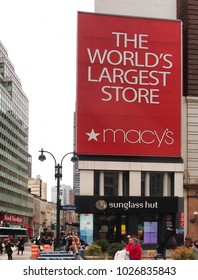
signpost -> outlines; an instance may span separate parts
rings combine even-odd
[[[71,210],[75,211],[76,210],[76,206],[72,205],[60,205],[60,210],[63,210],[68,211],[66,210]]]

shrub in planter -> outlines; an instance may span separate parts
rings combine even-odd
[[[106,252],[108,248],[110,245],[108,241],[104,239],[103,239],[96,241],[96,243],[95,244],[101,247],[102,252]]]
[[[102,251],[101,247],[95,244],[91,244],[90,247],[89,245],[85,252],[85,256],[100,256],[102,255]]]
[[[193,260],[195,259],[195,255],[194,251],[190,248],[188,248],[182,245],[183,246],[178,246],[173,252],[171,255],[173,260]]]
[[[116,252],[123,249],[124,247],[124,245],[120,243],[116,242],[115,243],[111,243],[107,250],[107,252],[109,255],[109,256],[113,258]]]

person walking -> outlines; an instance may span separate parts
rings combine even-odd
[[[4,241],[0,240],[0,254],[4,253],[3,252],[3,242]]]
[[[13,250],[11,249],[15,246],[10,242],[12,241],[8,240],[5,246],[5,250],[7,254],[8,258],[8,260],[12,260],[13,258],[12,259]]]
[[[17,242],[18,250],[18,254],[17,252],[18,256],[21,251],[21,254],[23,254],[24,248],[24,239],[21,237],[20,236],[18,243]]]
[[[62,237],[63,251],[67,251],[66,250],[67,239],[65,235]]]
[[[125,247],[127,252],[129,253],[129,250],[130,248],[133,244],[133,238],[131,236],[127,236],[128,240],[128,242]]]
[[[192,247],[193,252],[194,250],[195,255],[195,259],[198,260],[198,240],[194,240]]]
[[[46,244],[50,245],[51,246],[52,245],[52,241],[50,236],[49,235],[46,239]]]
[[[193,239],[189,236],[191,235],[186,235],[185,240],[185,245],[187,248],[191,248],[193,245]]]
[[[158,244],[157,248],[157,252],[154,258],[155,260],[156,258],[156,260],[161,258],[166,259],[166,245],[165,241],[163,237],[161,237]]]
[[[142,258],[142,249],[139,243],[139,240],[138,239],[134,237],[130,237],[129,240],[128,244],[126,246],[126,250],[128,253],[131,261],[132,260],[141,260]]]

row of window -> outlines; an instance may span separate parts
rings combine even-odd
[[[4,110],[5,112],[4,114],[3,109],[3,102],[1,102],[0,105],[0,114],[5,121],[5,123],[10,125],[10,127],[11,129],[8,128],[8,125],[6,126],[2,121],[1,124],[2,128],[8,132],[12,137],[17,138],[16,140],[20,142],[21,144],[25,144],[21,138],[22,137],[26,138],[27,136],[27,128],[25,128],[21,129],[22,125],[22,123],[19,119],[18,122],[20,123],[16,125],[16,122],[17,118],[13,113],[11,110]],[[17,134],[18,132],[18,136]],[[20,134],[20,138],[19,136]]]
[[[17,150],[22,156],[22,154],[26,157],[27,157],[27,153],[24,150],[24,146],[22,146],[19,142],[15,142],[6,135],[0,131],[0,139],[5,141],[3,142],[6,143],[7,148],[9,146],[13,147],[13,150]],[[3,149],[1,150],[5,150],[5,145],[2,145],[2,147]],[[24,164],[26,164],[26,161],[24,161]]]
[[[17,156],[13,153],[9,153],[10,156],[5,157],[2,152],[2,154],[0,154],[0,162],[4,164],[0,164],[1,168],[1,171],[8,175],[8,174],[24,183],[27,183],[28,171],[28,169],[27,162]],[[0,145],[0,149],[3,151],[5,151],[5,147],[1,144]],[[23,164],[18,164],[21,162]],[[15,160],[15,161],[13,160],[14,158]],[[8,156],[8,151],[7,154]]]
[[[27,206],[22,205],[18,204],[8,203],[10,202],[0,200],[1,209],[5,209],[5,212],[9,213],[13,213],[26,216],[29,215],[27,216],[32,216],[33,210],[33,205],[29,203],[29,205]],[[29,206],[31,205],[32,207]]]
[[[145,172],[141,172],[141,196],[145,196],[147,195],[146,188],[147,188],[146,183],[146,173],[148,177],[149,175],[149,196],[158,197],[162,197],[164,192],[164,182],[163,184],[165,173],[161,172],[151,172],[147,173]],[[108,196],[118,196],[118,189],[119,173],[121,172],[113,171],[104,171],[104,194]],[[129,172],[122,172],[122,195],[125,196],[129,196]],[[168,172],[170,173],[166,173],[167,179],[167,195],[170,196],[174,196],[174,173],[172,172]],[[95,171],[94,174],[94,195],[100,195],[100,171]]]
[[[19,190],[22,191],[27,192],[27,179],[26,179],[22,177],[20,177],[21,180],[20,181],[21,182],[20,184],[16,182],[19,182],[19,178],[18,180],[17,176],[14,181],[2,176],[1,174],[0,179],[0,186],[6,185],[5,186],[5,190],[7,185],[8,186],[9,186],[14,189],[15,187],[18,192]],[[1,167],[3,168],[2,165]],[[23,184],[22,186],[22,182]],[[1,190],[0,192],[1,194]],[[1,173],[2,175],[2,172]]]

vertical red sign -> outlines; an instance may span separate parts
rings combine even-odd
[[[184,212],[182,212],[184,211],[180,212],[180,226],[183,227],[184,227]]]
[[[129,17],[84,13],[79,12],[78,17],[78,53],[77,66],[78,70],[77,77],[77,121],[76,125],[77,135],[76,147],[78,154],[111,155],[168,156],[180,157],[181,147],[180,143],[181,101],[181,25],[181,21]]]

